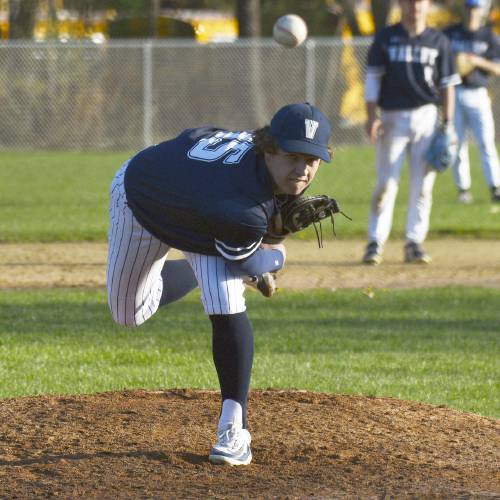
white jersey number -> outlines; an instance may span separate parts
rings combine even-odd
[[[238,164],[247,151],[251,149],[253,145],[251,134],[247,132],[225,132],[221,131],[210,137],[201,139],[189,150],[187,154],[189,158],[206,162],[212,162],[217,161],[224,157],[223,163],[228,164]]]
[[[434,70],[435,69],[431,66],[424,66],[424,77],[428,85],[431,89],[435,87],[433,76]]]

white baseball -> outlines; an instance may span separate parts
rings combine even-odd
[[[300,16],[293,14],[287,14],[277,19],[273,27],[273,37],[278,43],[286,47],[291,48],[296,47],[302,43],[303,43],[307,36],[308,32],[306,23]]]

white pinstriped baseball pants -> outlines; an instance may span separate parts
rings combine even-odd
[[[461,86],[456,87],[455,126],[459,147],[458,159],[453,166],[453,175],[456,186],[460,189],[468,190],[471,186],[471,180],[468,144],[466,135],[467,129],[470,129],[478,146],[484,175],[488,186],[493,187],[500,186],[500,164],[495,142],[495,129],[490,98],[486,87],[474,88],[469,88]]]
[[[410,182],[407,217],[405,236],[407,241],[421,243],[425,240],[429,227],[429,222],[432,203],[432,191],[436,175],[426,164],[423,157],[428,148],[437,123],[437,109],[435,105],[429,104],[412,110],[382,111],[381,118],[385,134],[376,143],[376,153],[377,183],[372,196],[368,226],[368,240],[384,245],[389,236],[392,225],[394,207],[398,190],[402,166],[407,156],[409,160],[409,174]]]
[[[109,214],[110,222],[108,237],[107,285],[108,303],[114,320],[120,324],[133,327],[141,325],[156,312],[160,304],[163,287],[162,269],[167,258],[170,247],[156,238],[140,225],[128,206],[124,186],[124,176],[128,160],[117,173],[111,185]],[[244,295],[245,288],[242,279],[233,275],[227,267],[222,257],[202,255],[197,253],[183,252],[195,274],[201,293],[201,298],[206,314],[236,314],[246,310]]]

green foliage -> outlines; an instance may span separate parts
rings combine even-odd
[[[500,346],[498,308],[500,291],[495,289],[444,288],[420,290],[376,290],[372,300],[359,291],[316,291],[304,293],[283,292],[268,300],[255,293],[248,296],[249,312],[255,331],[256,352],[252,387],[257,388],[278,387],[330,392],[393,397],[447,405],[463,410],[499,417],[500,366],[498,360]],[[184,300],[162,310],[139,329],[126,329],[112,323],[103,291],[58,289],[39,291],[0,291],[0,397],[55,393],[88,393],[127,388],[159,389],[177,387],[218,388],[217,379],[211,356],[210,325],[202,310],[197,293],[192,293]]]
[[[108,224],[108,189],[114,174],[131,153],[23,152],[0,152],[0,241],[105,241]],[[375,182],[374,155],[373,148],[368,147],[341,147],[336,151],[332,165],[323,165],[310,189],[310,193],[325,193],[337,199],[346,213],[353,218],[352,223],[341,216],[336,216],[336,230],[339,238],[365,237],[370,197]],[[476,150],[472,150],[472,168],[474,204],[466,206],[457,203],[451,172],[446,172],[438,177],[434,191],[434,201],[431,223],[430,238],[452,235],[492,238],[499,237],[500,212],[492,210],[488,190],[481,171]],[[408,190],[407,167],[404,167],[395,213],[392,237],[401,237],[404,231]],[[310,228],[296,237],[314,240],[314,230]],[[323,223],[324,235],[330,237],[329,223]]]

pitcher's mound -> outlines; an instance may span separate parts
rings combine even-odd
[[[0,407],[0,496],[10,498],[58,496],[68,498],[242,498],[352,497],[416,496],[421,497],[491,497],[500,495],[500,421],[443,408],[392,399],[320,394],[298,391],[252,391],[250,399],[250,426],[254,459],[250,466],[236,468],[209,465],[207,455],[214,438],[219,408],[218,392],[189,390],[170,390],[156,392],[132,391],[83,396],[48,396],[2,400]]]

